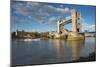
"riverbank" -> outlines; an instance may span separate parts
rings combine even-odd
[[[81,57],[77,60],[73,62],[81,62],[92,61],[96,61],[96,53],[94,52],[92,53],[90,53],[89,56],[85,57]]]

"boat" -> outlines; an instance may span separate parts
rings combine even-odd
[[[24,41],[32,41],[32,39],[24,39]]]
[[[40,41],[40,38],[36,39],[31,39],[34,41]]]
[[[40,38],[36,39],[24,39],[24,41],[40,41]]]

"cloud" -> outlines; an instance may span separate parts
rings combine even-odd
[[[13,13],[19,15],[27,17],[27,18],[39,23],[48,22],[46,21],[50,22],[51,20],[55,20],[53,16],[54,14],[58,15],[56,17],[61,15],[65,15],[68,11],[69,13],[69,8],[65,8],[55,7],[54,6],[42,3],[30,2],[14,2],[16,3],[12,3],[12,5]]]
[[[83,33],[84,31],[95,32],[95,24],[82,23],[82,29]]]
[[[48,19],[50,20],[48,21],[53,22],[57,22],[57,17],[52,17]]]

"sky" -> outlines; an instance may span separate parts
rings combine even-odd
[[[11,4],[11,31],[14,32],[18,29],[19,30],[23,30],[29,32],[44,32],[57,31],[57,21],[60,19],[64,20],[67,18],[65,17],[71,16],[71,13],[73,10],[74,9],[81,14],[81,24],[82,24],[81,28],[83,32],[87,30],[87,31],[92,32],[96,31],[95,30],[96,16],[96,7],[94,6],[79,5],[67,4],[51,3],[43,3],[39,2],[25,1],[13,1]],[[72,30],[72,25],[70,24],[63,26],[70,31]]]

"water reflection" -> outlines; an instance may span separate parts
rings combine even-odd
[[[65,56],[66,58],[65,53],[65,48],[63,43],[62,40],[58,39],[55,41],[55,43],[56,47],[55,45],[56,49],[56,53],[58,61],[62,62],[65,61]]]
[[[56,45],[56,54],[57,54],[57,57],[58,59],[61,62],[62,60],[63,62],[66,61],[66,57],[68,58],[66,54],[66,52],[67,54],[69,53],[67,53],[68,51],[66,51],[66,46],[67,46],[67,50],[69,48],[71,49],[71,54],[70,56],[74,62],[76,60],[79,59],[80,56],[80,52],[81,50],[84,47],[84,40],[80,40],[80,41],[66,41],[66,40],[61,40],[59,39],[54,42],[56,43],[55,45]],[[67,45],[65,46],[65,45]],[[67,59],[68,60],[68,59]]]
[[[67,41],[67,46],[71,48],[72,50],[72,60],[76,60],[79,59],[80,55],[80,52],[81,50],[84,46],[84,40],[79,40],[81,41]]]

